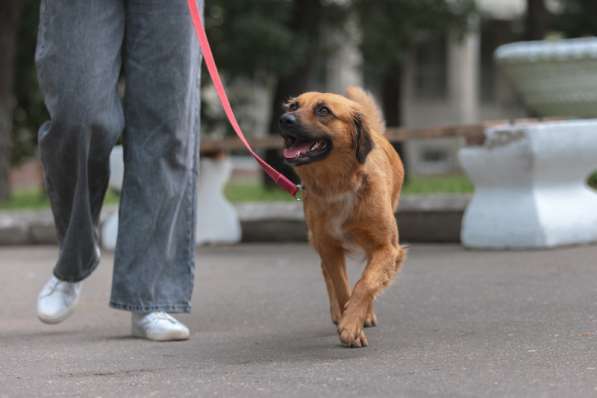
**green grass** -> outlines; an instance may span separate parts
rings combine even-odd
[[[49,207],[49,201],[47,195],[43,192],[35,190],[29,190],[23,191],[14,192],[9,200],[5,201],[0,201],[0,210],[8,210],[41,209]],[[110,190],[106,196],[105,203],[110,204],[114,204],[118,203],[118,196],[112,192]]]
[[[452,175],[448,176],[412,176],[403,188],[403,194],[407,195],[416,194],[467,193],[473,192],[473,186],[464,175]],[[270,202],[289,201],[294,200],[287,193],[279,189],[267,189],[255,183],[231,183],[225,187],[225,195],[233,203],[252,202]],[[47,208],[49,204],[46,194],[36,191],[23,191],[14,193],[11,199],[0,203],[0,210],[31,209]],[[109,191],[105,203],[112,204],[118,203],[118,196]],[[597,172],[589,178],[588,183],[597,190]]]
[[[233,184],[228,184],[224,191],[226,197],[232,202],[266,202],[289,201],[294,200],[288,193],[278,188],[268,189],[258,184],[249,184],[235,183]]]
[[[37,191],[23,191],[19,192],[14,192],[9,200],[5,201],[0,201],[0,210],[29,209],[34,209],[45,208],[49,206],[49,202],[47,197],[44,193]]]
[[[410,178],[403,190],[403,194],[422,194],[445,193],[468,193],[473,191],[473,186],[465,176],[458,175],[452,176],[419,176]],[[264,202],[287,201],[293,200],[287,193],[279,189],[266,189],[260,185],[236,183],[227,185],[225,192],[228,199],[233,202],[251,202],[260,201]]]
[[[422,194],[445,193],[469,193],[473,192],[474,188],[472,184],[465,175],[450,175],[448,176],[414,176],[409,178],[403,189],[403,194]]]

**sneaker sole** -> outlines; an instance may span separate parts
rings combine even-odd
[[[175,341],[182,341],[187,340],[191,337],[189,333],[179,332],[173,332],[161,334],[151,335],[153,334],[147,334],[143,331],[137,328],[133,327],[132,331],[132,335],[135,337],[145,339],[152,341],[160,342]]]
[[[57,317],[52,317],[41,314],[38,311],[38,319],[43,323],[51,325],[59,324],[71,316],[75,309],[73,304],[73,306],[72,307],[68,309],[65,313]]]

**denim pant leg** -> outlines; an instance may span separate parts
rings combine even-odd
[[[195,185],[197,174],[200,90],[200,53],[185,0],[131,0],[126,3],[125,73],[126,77],[124,151],[125,172],[119,212],[119,226],[110,305],[115,308],[141,312],[160,310],[171,312],[189,312],[194,279],[194,261]]]
[[[60,253],[53,274],[62,281],[80,281],[89,275],[99,262],[99,252],[97,224],[109,177],[109,155],[124,126],[122,105],[117,93],[117,83],[121,66],[120,55],[124,34],[124,8],[122,0],[92,0],[82,1],[60,0],[42,0],[36,57],[38,77],[50,118],[39,130],[38,138],[47,187],[60,245]]]

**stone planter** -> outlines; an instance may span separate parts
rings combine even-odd
[[[518,42],[500,46],[496,51],[495,57],[501,68],[512,81],[528,108],[539,116],[578,117],[597,117],[597,37],[590,38],[571,39],[552,41]]]

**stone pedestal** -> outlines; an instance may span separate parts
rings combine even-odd
[[[485,146],[462,148],[459,155],[462,166],[475,186],[475,193],[464,214],[461,237],[464,246],[474,248],[544,248],[564,245],[588,243],[597,241],[597,193],[586,185],[588,176],[597,169],[597,119],[510,125],[487,129]]]
[[[223,190],[231,174],[232,164],[228,156],[218,159],[204,159],[200,160],[197,188],[196,227],[195,233],[197,244],[216,243],[238,243],[241,238],[241,228],[239,219],[235,209],[224,197]],[[110,187],[116,191],[121,191],[124,169],[122,147],[118,146],[113,149],[110,159],[111,172],[110,181]],[[101,224],[101,240],[103,248],[110,250],[114,250],[116,246],[118,227],[118,213],[114,212]]]
[[[239,218],[235,208],[225,197],[223,191],[232,171],[232,163],[229,157],[217,159],[202,159],[200,163],[200,171],[197,183],[196,238],[197,244],[212,243],[238,243],[241,238],[241,228]]]

